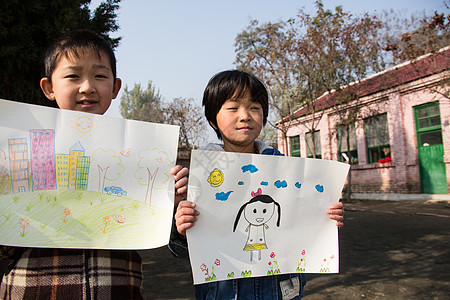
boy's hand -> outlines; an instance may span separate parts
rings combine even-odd
[[[343,227],[344,225],[343,221],[344,219],[344,211],[343,204],[341,201],[330,206],[329,210],[326,212],[329,214],[329,218],[333,220],[336,220],[336,226],[339,227]]]
[[[199,213],[195,208],[195,203],[188,201],[182,201],[180,202],[179,202],[175,216],[176,225],[178,233],[184,236],[186,236],[186,230],[194,226],[194,224],[197,220],[197,215],[198,217]]]
[[[188,178],[187,176],[189,172],[188,168],[184,167],[180,165],[175,165],[170,171],[173,176],[174,176],[175,184],[175,201],[174,206],[177,207],[179,202],[183,200],[187,197],[187,188]]]

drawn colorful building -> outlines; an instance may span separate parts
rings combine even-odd
[[[33,190],[41,190],[56,189],[55,162],[55,135],[54,130],[44,129],[46,130],[30,130],[31,152],[31,170],[33,178]]]
[[[77,165],[76,178],[75,183],[76,181],[75,189],[78,190],[87,190],[90,161],[90,157],[88,156],[79,156],[77,160]]]
[[[69,155],[67,154],[57,154],[56,157],[56,175],[57,189],[68,189],[69,185]]]
[[[10,157],[9,157],[12,188],[13,192],[23,192],[29,190],[29,176],[28,155],[28,151],[27,140],[24,138],[18,138],[14,139],[9,139],[8,143],[9,145],[9,151]]]
[[[69,175],[68,179],[69,185],[69,189],[75,189],[76,183],[77,165],[78,161],[78,157],[80,157],[84,156],[85,150],[82,146],[80,142],[78,142],[72,146],[69,150]]]

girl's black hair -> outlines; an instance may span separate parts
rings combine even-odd
[[[263,125],[266,125],[268,114],[268,93],[264,84],[255,76],[247,72],[238,70],[228,70],[216,74],[211,78],[206,87],[203,96],[203,104],[205,111],[205,115],[209,123],[214,125],[216,128],[213,127],[219,139],[222,139],[220,132],[217,128],[217,121],[216,117],[223,104],[228,100],[233,99],[239,99],[244,97],[245,93],[250,92],[252,101],[261,104],[263,111]]]
[[[277,206],[278,210],[277,228],[278,227],[279,227],[281,215],[281,208],[279,204],[272,197],[268,195],[258,195],[254,197],[240,208],[236,217],[233,228],[233,232],[235,232],[238,223],[240,219],[242,213],[248,204],[250,204],[259,201],[265,203],[273,203]]]

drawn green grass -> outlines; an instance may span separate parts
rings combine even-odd
[[[48,190],[41,195],[31,192],[26,192],[4,195],[0,195],[0,209],[5,219],[0,227],[0,244],[8,244],[20,246],[38,246],[84,248],[132,248],[138,245],[149,245],[137,247],[144,248],[152,248],[152,242],[161,239],[159,228],[163,224],[168,223],[167,215],[172,214],[170,210],[152,206],[130,198],[104,194],[91,191],[57,190]],[[30,219],[30,225],[24,230],[18,225],[21,218],[26,218]],[[111,219],[106,227],[102,220],[106,215]],[[65,215],[64,208],[70,208],[70,214]],[[17,232],[23,235],[19,240]],[[94,199],[102,199],[101,204]],[[39,201],[43,199],[52,201]]]

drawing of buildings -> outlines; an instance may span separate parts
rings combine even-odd
[[[68,189],[69,185],[69,155],[67,154],[57,154],[56,157],[56,175],[57,189]]]
[[[55,135],[54,130],[30,130],[31,152],[31,170],[33,178],[33,190],[41,190],[56,189],[55,162],[55,156],[54,152],[55,146]]]
[[[11,180],[12,188],[13,192],[21,192],[28,191],[29,189],[28,152],[27,141],[25,138],[18,138],[14,139],[8,139],[9,151],[10,156],[9,156]]]
[[[55,134],[54,130],[30,130],[31,154],[28,154],[28,146],[26,138],[19,138],[9,139],[9,156],[11,185],[13,192],[22,192],[32,190],[70,189],[83,190],[87,190],[90,164],[90,156],[84,156],[85,151],[80,142],[75,143],[69,150],[69,154],[59,154],[55,155]],[[31,177],[30,171],[29,163],[31,166]]]

